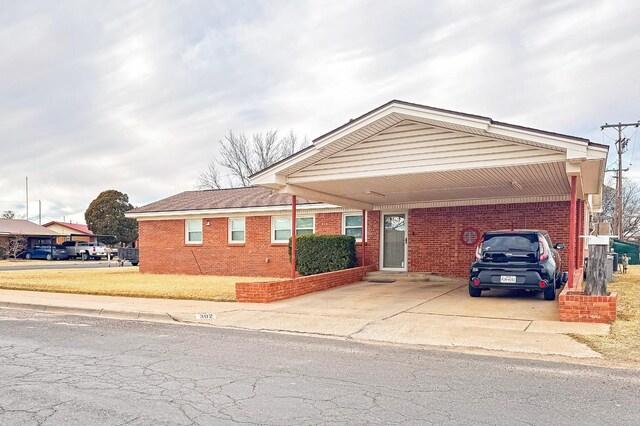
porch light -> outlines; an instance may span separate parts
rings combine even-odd
[[[381,197],[385,197],[385,195],[384,194],[373,191],[367,191],[366,194],[368,195],[372,195]]]

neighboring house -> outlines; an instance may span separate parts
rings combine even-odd
[[[0,246],[5,247],[11,237],[16,236],[26,237],[28,247],[32,247],[42,245],[50,245],[55,242],[56,238],[60,236],[57,232],[26,220],[10,219],[0,219]]]
[[[58,237],[57,241],[58,245],[65,241],[72,240],[91,242],[97,241],[97,236],[89,229],[87,225],[70,223],[64,222],[52,221],[42,225],[45,227],[54,231],[62,236]]]
[[[580,138],[494,121],[489,118],[393,100],[314,140],[312,145],[251,177],[254,188],[186,192],[130,211],[127,215],[138,219],[140,225],[139,242],[142,271],[166,273],[287,276],[290,268],[287,250],[293,208],[298,214],[296,234],[304,233],[361,235],[365,212],[365,262],[382,270],[438,273],[465,277],[483,232],[496,229],[535,228],[548,230],[553,241],[567,244],[561,255],[572,280],[579,275],[584,253],[584,239],[590,214],[601,210],[603,178],[608,147]],[[362,261],[363,247],[360,241],[357,252]]]

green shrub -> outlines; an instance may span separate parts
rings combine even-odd
[[[310,275],[346,269],[354,267],[357,263],[355,247],[355,239],[353,236],[341,235],[301,235],[296,237],[296,269],[302,276]],[[289,241],[289,257],[291,261],[291,238]]]

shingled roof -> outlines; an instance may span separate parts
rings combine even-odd
[[[26,220],[10,219],[0,219],[0,235],[12,235],[35,236],[59,236],[62,235],[42,226]]]
[[[225,209],[280,206],[291,206],[291,196],[279,193],[271,189],[260,187],[249,187],[247,188],[237,188],[209,190],[186,191],[181,193],[144,206],[136,208],[127,212],[129,214],[150,213],[180,211]],[[297,204],[314,204],[315,202],[303,199],[297,197]]]

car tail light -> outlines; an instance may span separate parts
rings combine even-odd
[[[539,243],[540,253],[539,260],[541,261],[545,261],[548,257],[549,255],[546,243],[543,239],[539,237]]]
[[[483,240],[481,240],[477,246],[476,248],[476,252],[475,254],[476,260],[482,260],[482,246]]]
[[[539,287],[541,288],[545,288],[547,284],[547,282],[543,280],[542,279],[539,283]]]
[[[472,285],[479,286],[480,284],[480,280],[476,278],[474,279],[473,279],[472,283],[474,284]]]

